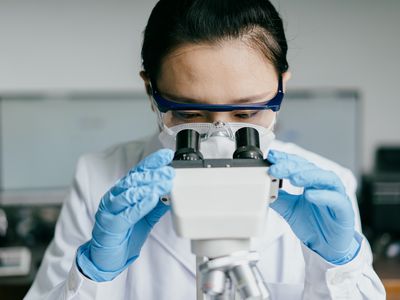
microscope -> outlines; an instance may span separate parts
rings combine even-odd
[[[244,127],[235,132],[236,150],[231,159],[204,159],[200,151],[201,136],[196,130],[186,129],[177,133],[176,140],[176,151],[172,165],[176,172],[173,189],[169,200],[174,228],[178,236],[190,239],[192,253],[196,255],[197,273],[196,271],[197,300],[222,300],[235,299],[235,295],[239,295],[240,299],[270,299],[268,289],[256,264],[259,259],[259,254],[251,249],[250,241],[252,237],[260,236],[264,230],[269,204],[277,198],[279,188],[281,183],[278,179],[270,177],[267,172],[270,163],[263,159],[263,154],[259,147],[259,135],[256,129],[249,127]]]

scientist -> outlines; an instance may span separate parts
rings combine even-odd
[[[268,0],[160,0],[152,11],[145,31],[142,49],[143,69],[141,73],[152,107],[158,118],[160,133],[147,141],[135,141],[117,146],[103,153],[83,156],[79,161],[71,193],[65,201],[56,227],[54,239],[47,250],[37,276],[25,299],[138,299],[143,300],[182,299],[195,299],[195,257],[191,254],[189,241],[177,237],[172,227],[168,207],[159,201],[160,196],[171,193],[175,172],[169,165],[172,159],[174,134],[181,128],[195,128],[212,141],[204,152],[211,157],[221,157],[229,154],[229,132],[234,132],[239,125],[256,127],[260,133],[262,149],[272,164],[268,171],[271,175],[285,180],[277,201],[272,204],[264,236],[254,240],[254,247],[262,255],[258,265],[271,292],[271,299],[385,299],[385,291],[372,266],[371,250],[361,230],[355,192],[356,184],[351,172],[328,160],[294,145],[273,140],[273,128],[285,88],[290,76],[286,57],[287,45],[281,18]],[[213,135],[217,130],[225,133]]]

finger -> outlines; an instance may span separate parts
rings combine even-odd
[[[153,185],[150,189],[143,193],[143,197],[139,199],[131,206],[117,213],[113,213],[108,210],[98,210],[95,216],[96,222],[93,231],[93,236],[97,236],[97,241],[105,246],[117,245],[123,241],[131,229],[138,221],[149,213],[152,209],[156,207],[159,200],[160,187]],[[165,191],[161,191],[162,194]]]
[[[289,222],[292,216],[294,210],[294,206],[296,206],[298,201],[299,201],[301,195],[293,195],[283,190],[279,190],[278,194],[278,198],[272,203],[271,202],[270,207],[276,211],[279,214],[287,221]]]
[[[271,176],[282,179],[288,178],[294,174],[300,172],[307,170],[319,168],[317,166],[310,162],[297,156],[284,153],[278,157],[280,158],[275,158],[270,161],[274,161],[272,166],[269,167],[268,172]]]
[[[304,192],[304,196],[307,201],[314,204],[319,208],[321,212],[344,226],[354,226],[354,213],[350,199],[342,194],[335,191],[309,189]]]
[[[146,171],[130,173],[121,179],[110,189],[109,193],[115,197],[124,192],[130,188],[137,187],[150,184],[153,182],[167,180],[172,180],[175,176],[175,171],[172,167],[168,166],[164,166],[154,170],[146,170]]]
[[[96,242],[104,247],[113,247],[122,243],[131,233],[134,225],[136,231],[136,223],[132,224],[129,217],[119,215],[115,215],[108,212],[104,212],[100,215],[96,215],[96,221],[93,230],[93,240],[96,236]],[[146,221],[143,223],[141,227],[149,231],[170,208],[170,206],[166,205],[160,201],[158,201],[157,205],[146,215],[142,218]]]
[[[315,168],[316,169],[303,170],[305,171],[295,173],[288,177],[290,181],[293,185],[300,187],[315,189],[326,190],[333,190],[345,195],[345,189],[343,184],[339,177],[333,172]]]
[[[131,234],[135,235],[135,238],[130,240],[129,248],[134,251],[131,255],[139,256],[141,247],[143,245],[149,233],[153,227],[165,213],[169,210],[169,206],[159,201],[155,208],[150,211],[147,215],[137,222],[134,226]]]
[[[170,206],[165,204],[161,201],[159,201],[155,208],[152,210],[144,217],[149,225],[150,225],[152,228],[166,212],[170,210]]]
[[[147,170],[156,169],[169,164],[172,162],[174,156],[174,152],[172,150],[168,149],[161,149],[151,154],[138,163],[136,167],[131,170],[130,172]]]
[[[138,203],[144,199],[149,195],[153,193],[157,192],[158,196],[160,197],[171,193],[172,185],[172,179],[163,179],[165,180],[154,181],[146,185],[136,187],[132,187],[124,190],[120,193],[115,196],[111,193],[107,194],[102,200],[99,207],[100,210],[108,211],[114,214],[118,214],[125,209]]]
[[[320,169],[314,164],[298,156],[276,151],[270,151],[268,158],[274,163],[268,170],[269,174],[277,178],[288,178],[293,185],[301,187],[307,187],[319,189],[331,189],[336,190],[341,193],[346,193],[343,184],[337,175],[333,172]]]
[[[305,163],[309,162],[305,159],[297,155],[284,152],[276,150],[270,150],[268,153],[267,158],[270,162],[274,164],[280,161],[285,161],[289,160],[294,161],[301,163]]]
[[[163,166],[159,168],[151,170],[147,170],[139,172],[134,172],[127,175],[123,183],[124,186],[131,187],[146,185],[156,181],[170,180],[175,177],[175,169],[170,166]]]
[[[172,188],[172,182],[168,182],[168,187],[163,186],[161,191],[157,186],[153,186],[153,191],[148,195],[146,197],[145,201],[141,201],[137,203],[137,205],[132,206],[123,211],[122,215],[130,221],[133,224],[148,214],[152,210],[155,208],[159,201],[161,195],[165,195],[165,194],[169,193]]]

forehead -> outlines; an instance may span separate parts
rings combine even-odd
[[[157,83],[159,90],[172,94],[190,98],[196,97],[200,100],[213,99],[220,99],[223,101],[233,97],[235,98],[264,93],[270,90],[272,93],[276,91],[277,81],[277,75],[273,66],[261,52],[249,46],[245,43],[239,40],[229,40],[217,43],[189,44],[181,46],[177,48],[164,58],[161,66],[160,75]]]

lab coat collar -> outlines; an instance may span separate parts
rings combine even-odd
[[[170,254],[195,276],[196,272],[196,266],[195,257],[192,253],[190,247],[190,240],[177,236],[173,228],[171,214],[169,211],[155,226],[151,232],[149,237],[153,238]],[[273,210],[269,208],[268,216],[263,235],[259,238],[252,238],[252,250],[258,251],[262,257],[262,252],[263,252],[288,230],[290,229],[285,221]],[[158,138],[158,133],[149,140],[144,149],[142,157],[143,158],[156,151],[162,148],[162,146]]]

